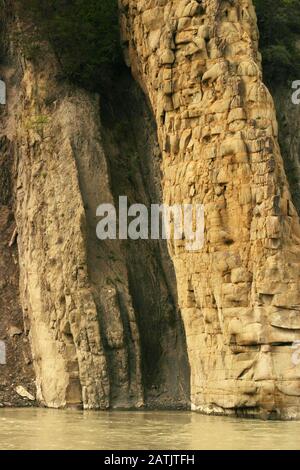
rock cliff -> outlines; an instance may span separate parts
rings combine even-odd
[[[299,335],[299,247],[299,219],[291,198],[278,143],[278,129],[272,97],[262,82],[255,11],[251,1],[185,0],[174,2],[161,0],[143,1],[121,0],[122,37],[128,64],[150,100],[157,121],[159,142],[163,153],[162,171],[163,196],[166,203],[204,203],[206,216],[205,247],[198,253],[189,253],[183,242],[170,244],[169,249],[176,271],[179,301],[185,326],[191,371],[191,400],[193,409],[206,412],[289,417],[299,416],[300,370],[291,361],[291,346]]]
[[[13,205],[16,223],[20,273],[20,299],[23,311],[26,335],[29,339],[32,352],[38,402],[49,407],[82,406],[87,409],[125,408],[146,406],[183,407],[188,401],[188,368],[183,331],[175,297],[176,287],[172,285],[172,266],[168,264],[166,247],[151,242],[146,243],[142,252],[115,242],[100,243],[96,236],[96,209],[99,204],[113,202],[119,189],[113,190],[109,158],[121,158],[122,149],[118,149],[116,130],[105,131],[100,121],[99,97],[59,80],[59,65],[48,43],[40,43],[41,53],[33,60],[27,58],[21,46],[26,28],[32,27],[16,14],[14,2],[7,2],[3,20],[5,31],[3,60],[1,72],[7,87],[7,105],[3,112],[1,133],[2,139],[11,150]],[[155,140],[151,144],[151,134],[156,135],[141,96],[140,111],[149,121],[149,132],[136,135],[139,116],[133,116],[133,130],[129,128],[127,138],[133,141],[133,151],[148,148],[148,153],[143,156],[149,172],[153,171],[153,184],[142,184],[143,174],[137,169],[127,168],[140,183],[131,198],[151,198],[150,191],[156,192],[155,165],[149,158],[151,148],[159,154]],[[123,191],[129,192],[128,183],[119,168],[119,183],[123,182]],[[13,365],[8,361],[7,368]]]
[[[300,417],[300,366],[292,363],[293,342],[300,339],[300,229],[295,186],[289,185],[278,141],[278,128],[273,99],[263,83],[255,12],[251,0],[119,0],[121,35],[125,59],[144,95],[125,69],[100,98],[61,79],[59,62],[47,41],[40,41],[39,57],[29,58],[22,47],[22,35],[33,26],[18,14],[13,1],[3,1],[0,76],[7,85],[7,104],[0,106],[0,221],[1,225],[0,282],[0,340],[6,340],[10,352],[5,367],[7,402],[15,386],[22,385],[35,395],[38,403],[50,407],[82,406],[87,409],[158,407],[168,408],[191,407],[199,412],[288,419]],[[187,250],[185,239],[166,243],[155,241],[99,241],[96,236],[96,207],[102,203],[117,203],[119,195],[126,195],[130,203],[205,204],[205,245],[195,253]]]

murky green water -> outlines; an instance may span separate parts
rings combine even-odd
[[[269,422],[218,417],[209,417],[189,412],[96,412],[62,411],[38,409],[0,409],[0,449],[71,449],[136,450],[141,449],[150,450],[237,449],[300,449],[300,422]]]

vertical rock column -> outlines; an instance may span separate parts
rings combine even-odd
[[[16,128],[17,181],[16,186],[16,214],[20,263],[20,290],[23,309],[27,319],[37,380],[38,398],[49,407],[59,407],[82,404],[88,408],[106,408],[109,403],[109,381],[107,375],[105,354],[101,342],[96,308],[88,278],[85,239],[85,214],[79,186],[77,170],[70,139],[61,134],[61,115],[60,102],[54,118],[44,104],[44,96],[53,87],[52,83],[26,63],[21,83]],[[54,69],[49,66],[47,74],[52,75]]]
[[[255,10],[250,0],[229,1],[215,0],[120,0],[120,21],[126,61],[150,100],[157,123],[159,140],[163,155],[162,171],[164,202],[169,205],[188,203],[205,205],[205,246],[198,252],[188,252],[184,241],[170,242],[169,249],[175,266],[179,296],[187,337],[191,374],[192,405],[194,409],[206,412],[289,417],[300,416],[300,368],[292,360],[294,340],[300,339],[300,293],[299,289],[300,247],[300,229],[298,217],[292,202],[277,140],[278,128],[272,98],[262,81]]]

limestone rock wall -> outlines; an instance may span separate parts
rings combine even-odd
[[[114,268],[126,278],[126,274],[113,263],[111,267],[99,256],[110,247],[95,247],[92,261],[89,241],[91,225],[95,224],[96,204],[113,200],[109,189],[106,163],[99,136],[98,101],[83,92],[61,90],[51,79],[55,74],[55,63],[51,71],[48,55],[45,69],[34,69],[29,63],[24,63],[20,83],[16,127],[16,215],[20,264],[20,287],[23,310],[29,323],[31,344],[37,381],[38,399],[48,406],[57,407],[82,404],[86,408],[106,408],[111,405],[140,406],[143,402],[140,368],[140,355],[136,325],[130,297],[125,287],[125,313],[128,317],[132,345],[130,350],[126,341],[117,288],[108,284],[107,279],[115,277]],[[129,358],[135,364],[131,371],[128,367]],[[118,383],[117,392],[111,389],[113,383]],[[82,187],[86,191],[83,198],[81,191]]]
[[[123,158],[122,150],[116,150],[118,139],[109,144],[100,120],[99,97],[79,89],[62,80],[60,67],[48,43],[39,39],[39,54],[31,59],[24,52],[21,41],[26,40],[26,31],[34,26],[27,23],[16,13],[14,1],[7,1],[1,15],[6,32],[0,69],[8,91],[5,113],[0,116],[2,129],[1,135],[10,151],[10,166],[7,172],[14,196],[11,206],[16,221],[20,276],[19,285],[25,330],[30,342],[34,369],[38,403],[51,407],[82,406],[86,409],[98,409],[152,406],[177,407],[187,406],[189,380],[183,380],[188,371],[184,338],[174,292],[170,295],[168,279],[155,248],[148,247],[145,253],[127,250],[119,241],[100,242],[96,236],[96,208],[102,203],[114,203],[117,195],[111,180],[113,170],[111,160]],[[150,374],[145,349],[149,355],[155,354],[156,364]],[[146,299],[155,297],[159,287],[162,301],[147,304]],[[141,283],[147,291],[148,297],[141,301],[138,297]],[[148,191],[140,177],[139,198]],[[153,329],[150,343],[148,323],[157,323],[157,333]],[[1,172],[6,168],[8,155],[0,163]],[[5,191],[6,178],[1,178],[1,191]],[[127,267],[131,263],[139,267],[133,272]],[[0,333],[4,319],[0,319]]]
[[[176,270],[179,300],[185,326],[191,370],[191,397],[193,409],[208,412],[289,418],[300,416],[300,368],[292,363],[293,343],[300,335],[300,294],[299,290],[300,234],[299,219],[292,201],[278,143],[278,129],[272,97],[262,81],[255,11],[250,0],[229,1],[217,0],[120,0],[122,37],[126,61],[151,102],[158,128],[159,143],[162,151],[163,197],[165,203],[205,203],[205,247],[197,253],[187,252],[184,242],[170,243],[169,249]]]

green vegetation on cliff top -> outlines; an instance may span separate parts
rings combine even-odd
[[[117,0],[20,0],[23,11],[29,13],[33,18],[35,22],[50,41],[62,65],[64,75],[72,81],[90,89],[98,89],[105,79],[106,72],[117,66],[122,62],[119,38]],[[300,35],[300,0],[254,0],[257,13],[260,33],[260,46],[263,57],[263,67],[267,84],[272,87],[290,80],[300,79],[300,49],[298,44]]]
[[[299,45],[300,35],[300,0],[254,0],[258,19],[258,25],[260,33],[260,47],[263,58],[263,68],[265,76],[265,80],[269,86],[273,87],[279,84],[283,84],[290,80],[300,79],[300,49]]]
[[[111,69],[121,63],[121,50],[119,38],[118,11],[117,0],[20,0],[19,4],[23,14],[27,15],[37,26],[43,36],[49,40],[61,64],[63,73],[69,80],[89,89],[97,90],[107,78],[106,76]]]

